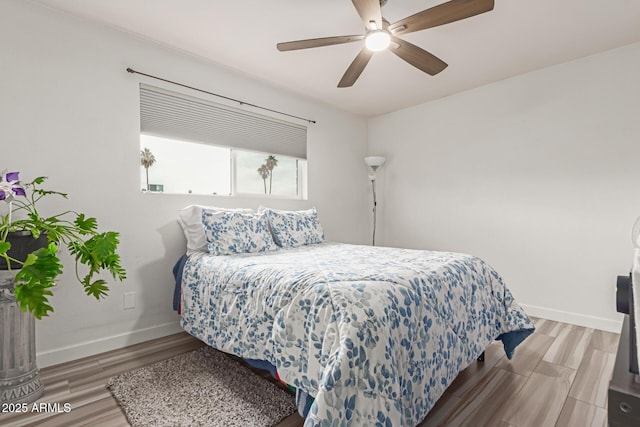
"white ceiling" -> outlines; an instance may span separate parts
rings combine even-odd
[[[373,116],[401,109],[527,72],[640,41],[640,0],[496,0],[493,11],[443,26],[401,36],[407,40],[431,52],[449,64],[444,71],[433,77],[423,73],[389,52],[377,53],[352,88],[336,88],[340,78],[362,47],[362,42],[280,53],[275,46],[279,42],[338,35],[363,34],[364,28],[350,0],[33,0],[39,3],[118,28],[238,70],[245,74],[342,109],[364,116]],[[389,0],[382,14],[391,22],[444,2],[440,0]]]

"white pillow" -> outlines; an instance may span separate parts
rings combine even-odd
[[[264,212],[267,216],[272,233],[276,244],[282,248],[294,247],[325,242],[323,229],[319,221],[315,207],[308,210],[296,211],[284,211],[260,207],[259,212]]]
[[[203,208],[202,215],[202,222],[205,236],[208,246],[209,253],[213,255],[223,255],[269,251],[277,249],[270,232],[267,218],[265,214],[251,214],[236,212],[217,212]]]
[[[253,209],[231,209],[198,205],[190,205],[178,211],[178,220],[184,232],[187,242],[187,256],[195,252],[207,252],[208,249],[202,222],[202,213],[203,209],[207,209],[218,212],[230,212],[253,213]]]

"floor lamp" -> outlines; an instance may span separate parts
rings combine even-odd
[[[377,169],[385,163],[385,157],[379,156],[369,156],[364,158],[366,164],[370,167],[371,171],[368,176],[370,180],[372,185],[373,195],[373,224],[372,245],[375,246],[376,222],[376,217],[377,205],[375,184],[376,174]]]

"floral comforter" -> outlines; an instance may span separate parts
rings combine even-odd
[[[516,302],[498,274],[481,260],[471,255],[328,243],[262,253],[216,256],[200,253],[192,255],[185,264],[182,279],[182,328],[217,349],[245,358],[266,360],[276,366],[282,380],[316,397],[304,426],[353,425],[414,426],[422,420],[457,374],[475,360],[493,339],[501,339],[510,358],[515,347],[533,331],[534,325]]]

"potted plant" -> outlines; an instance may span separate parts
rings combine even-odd
[[[8,270],[15,275],[13,292],[17,303],[23,311],[29,311],[39,320],[53,310],[48,299],[63,268],[58,252],[61,245],[66,245],[75,262],[75,274],[86,294],[97,299],[106,296],[109,290],[106,280],[98,277],[101,273],[108,273],[116,280],[123,281],[126,277],[126,273],[120,262],[120,257],[117,252],[119,241],[119,233],[111,231],[100,232],[95,218],[70,210],[47,216],[43,215],[38,208],[38,202],[43,198],[53,196],[67,198],[67,194],[42,188],[46,178],[41,176],[24,185],[20,184],[18,171],[0,175],[0,199],[8,203],[8,210],[0,218],[0,270]],[[80,273],[82,265],[86,267],[86,273]]]

